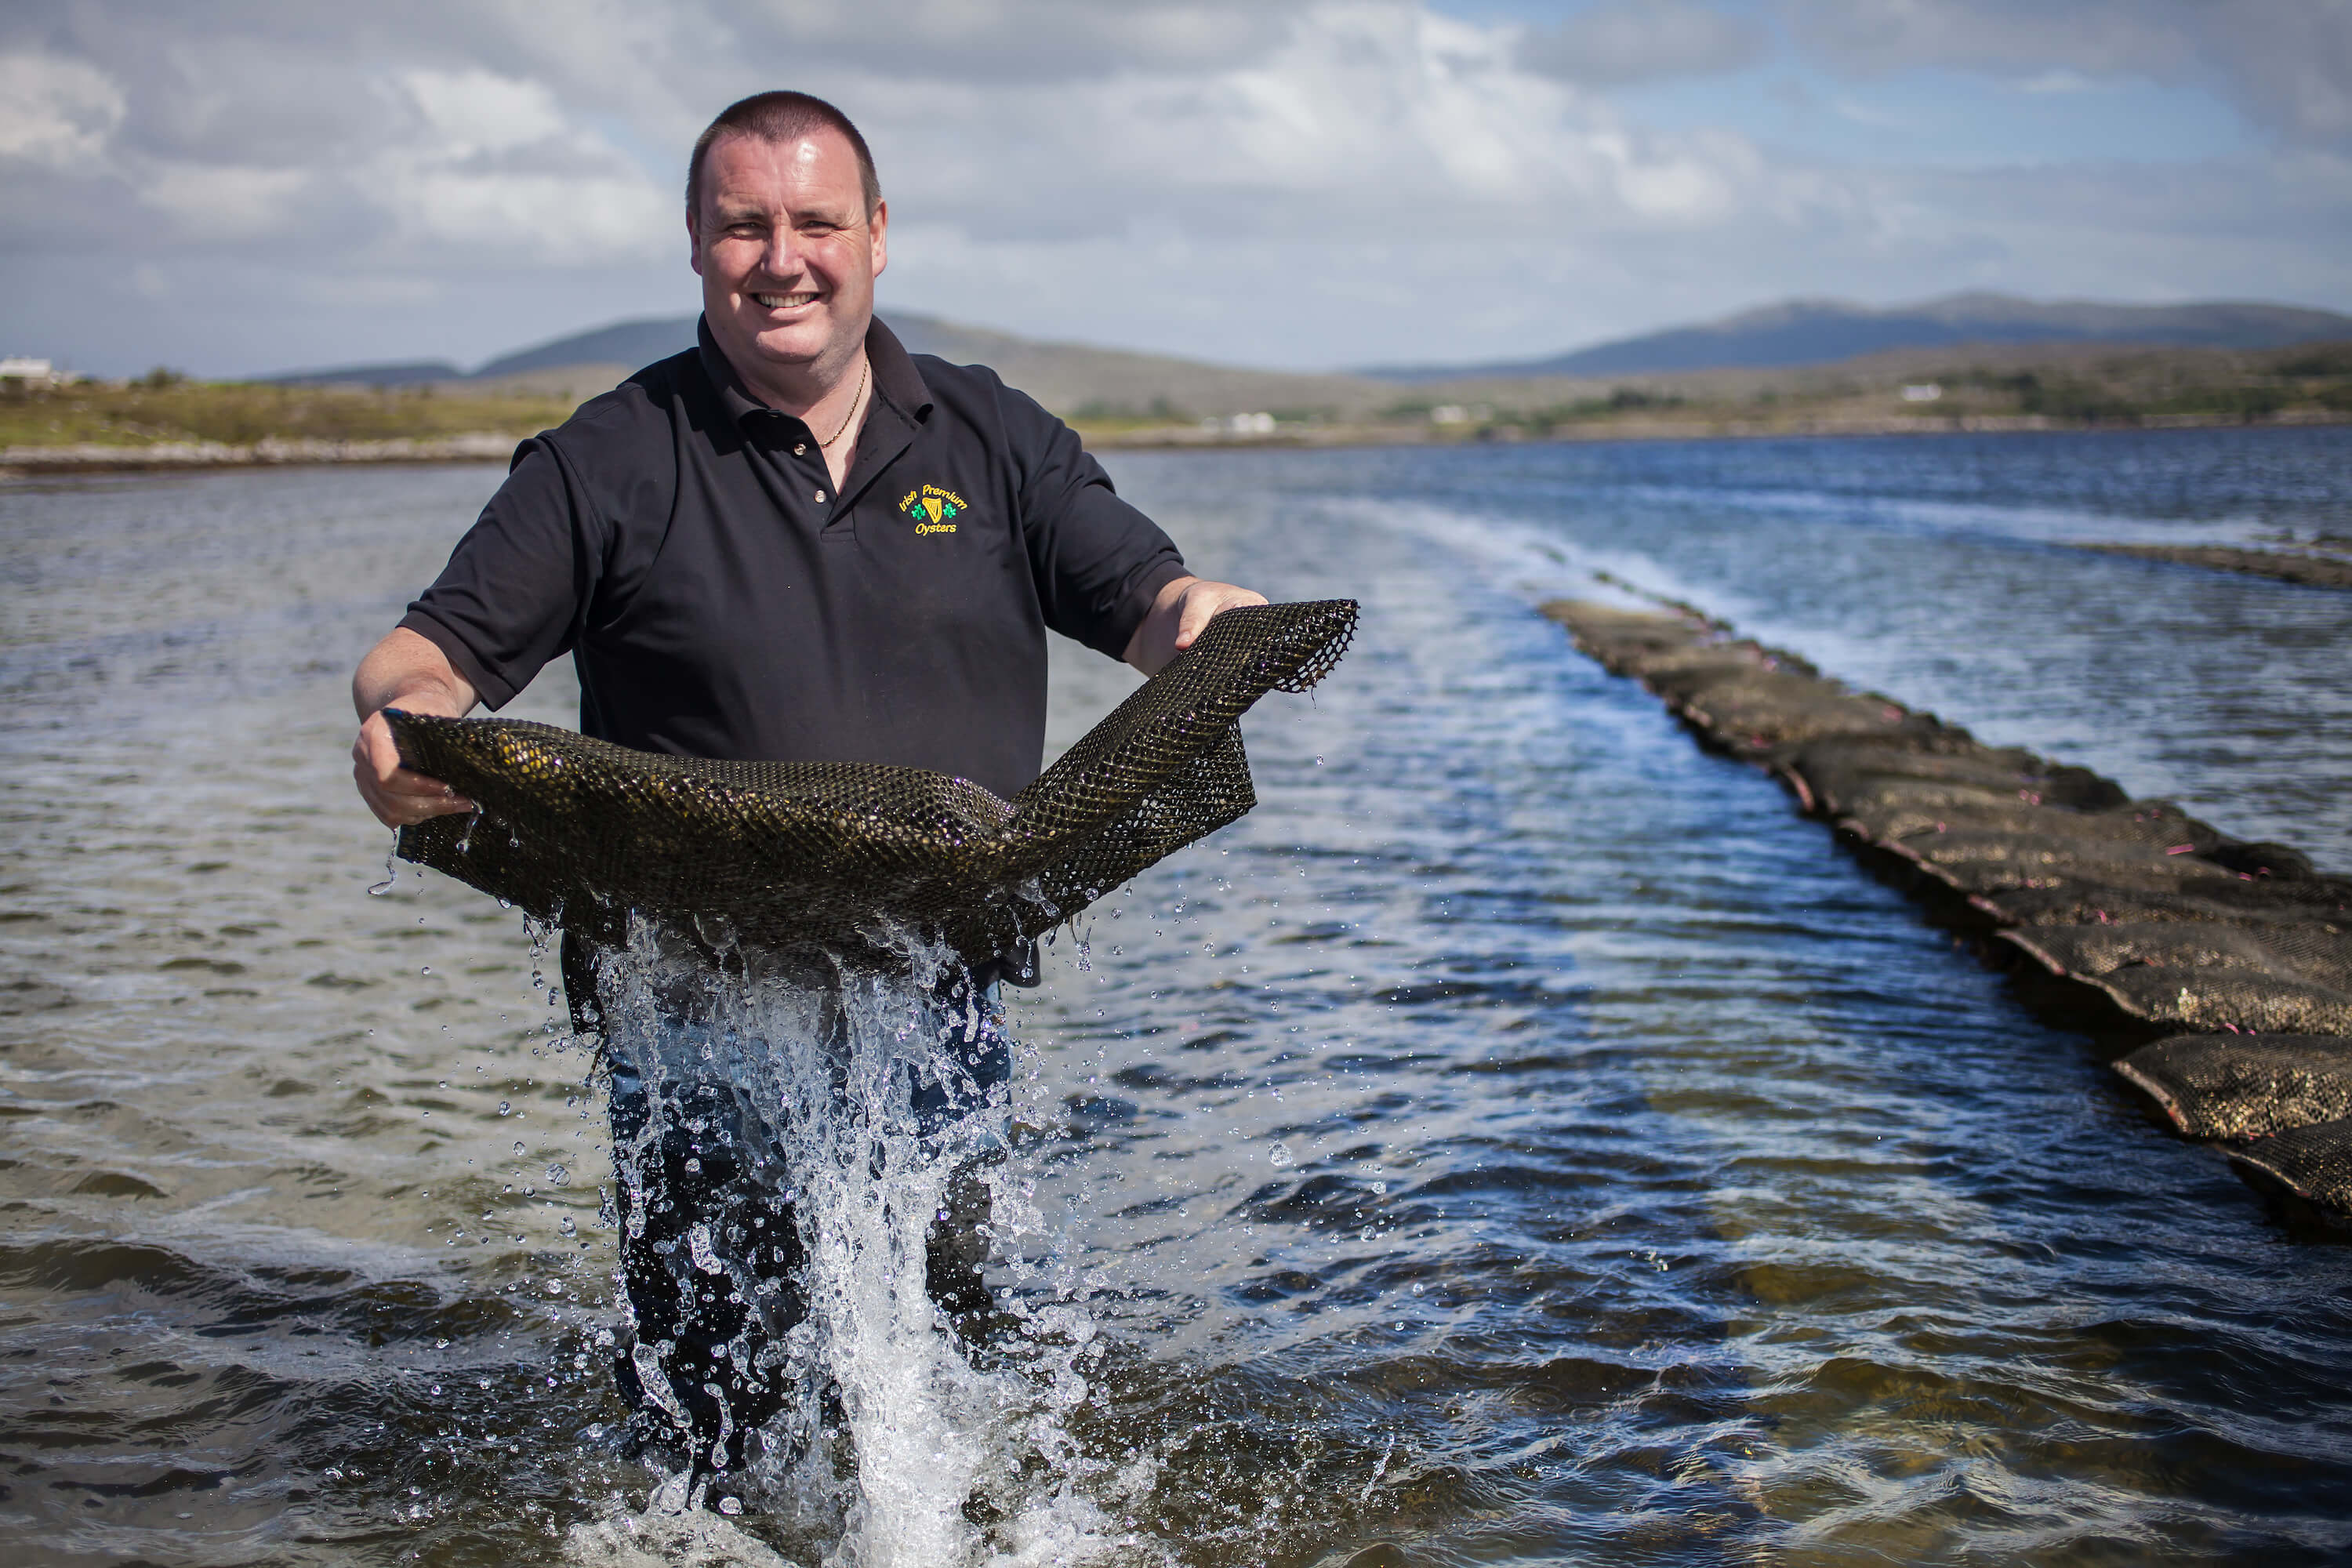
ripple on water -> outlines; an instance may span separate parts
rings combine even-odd
[[[1449,1562],[2333,1562],[2352,1536],[2346,1256],[2294,1239],[2221,1163],[2149,1126],[2081,1040],[2036,1022],[1992,975],[1839,856],[1767,780],[1697,752],[1646,698],[1580,661],[1530,605],[1601,564],[1970,725],[2179,795],[2226,827],[2347,859],[2342,644],[2326,595],[2065,552],[2053,540],[2311,527],[2343,510],[2341,433],[2177,443],[1819,443],[1455,452],[1121,457],[1118,478],[1212,574],[1368,605],[1360,644],[1331,683],[1251,719],[1261,809],[1108,900],[1011,1010],[1027,1047],[1012,1111],[1023,1257],[1098,1346],[1058,1424],[1073,1509],[965,1522],[1014,1559],[1309,1564]],[[381,900],[383,838],[348,805],[341,674],[497,483],[483,468],[200,476],[0,493],[0,557],[39,594],[0,634],[0,814],[23,854],[0,877],[0,1300],[8,1526],[65,1560],[603,1562],[810,1559],[826,1543],[764,1512],[687,1518],[619,1448],[604,1111],[509,913],[409,873]],[[1074,736],[1125,689],[1115,668],[1082,656],[1055,666],[1056,732]],[[525,697],[526,716],[563,717],[562,678]]]

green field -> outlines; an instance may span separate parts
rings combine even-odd
[[[1244,402],[1191,408],[1173,396],[1065,396],[1063,411],[1094,446],[1255,443],[1260,440],[1342,442],[2122,426],[2352,420],[2352,342],[2261,351],[2048,347],[1906,351],[1794,369],[1692,372],[1591,382],[1547,378],[1403,385],[1348,378],[1287,378],[1349,392],[1348,398],[1312,407],[1256,403],[1278,421],[1273,434],[1226,437],[1201,423],[1243,410],[1279,378],[1232,371],[1195,385],[1194,393]],[[570,395],[495,383],[381,389],[194,382],[160,372],[129,384],[84,383],[53,389],[0,388],[0,449],[89,446],[127,448],[196,441],[244,447],[263,440],[360,442],[489,435],[517,438],[562,422],[576,404]],[[1905,395],[1929,386],[1932,398]]]
[[[575,407],[572,400],[542,396],[447,395],[425,387],[393,390],[197,382],[157,374],[127,384],[84,383],[51,389],[0,391],[0,447],[79,445],[138,447],[162,443],[214,442],[241,446],[267,439],[342,441],[425,439],[478,433],[527,435],[562,422]]]

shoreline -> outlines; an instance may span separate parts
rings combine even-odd
[[[1074,425],[1089,450],[1282,450],[1575,443],[1822,438],[2000,434],[2070,434],[2163,430],[2310,428],[2352,425],[2352,415],[2297,413],[2258,420],[2198,416],[2153,416],[2132,422],[2071,420],[2042,415],[1793,419],[1629,419],[1554,426],[1534,433],[1510,424],[1457,427],[1391,424],[1301,425],[1263,435],[1243,435],[1174,425],[1117,429]],[[16,479],[109,473],[154,473],[283,466],[507,461],[519,443],[535,433],[474,432],[447,437],[351,440],[268,437],[255,442],[169,441],[140,446],[75,443],[0,448],[0,478]]]
[[[1797,656],[1748,640],[1687,605],[1644,611],[1563,599],[1539,606],[1588,658],[1657,696],[1701,746],[1769,773],[1845,848],[2018,984],[2019,1000],[2058,1027],[2082,1030],[2185,1140],[2218,1148],[2258,1186],[2309,1208],[2328,1226],[2352,1225],[2352,937],[2344,932],[2352,879],[2321,871],[2290,846],[2233,838],[2164,800],[2134,800],[2111,779],[2019,749],[1985,746],[1962,728],[1831,678]]]
[[[266,437],[254,443],[162,442],[138,447],[81,443],[0,448],[0,478],[25,478],[121,472],[163,472],[312,465],[367,465],[507,460],[521,438],[488,431],[442,437],[345,440]]]
[[[1555,425],[1535,432],[1507,423],[1459,427],[1390,425],[1301,426],[1257,436],[1243,436],[1177,425],[1107,430],[1076,426],[1089,448],[1135,450],[1358,447],[1378,446],[1457,446],[1727,439],[1757,439],[1925,435],[2068,434],[2161,430],[2303,428],[2352,425],[2352,414],[2296,411],[2258,420],[2200,415],[2149,416],[2130,421],[2068,419],[2046,415],[1899,416],[1769,420],[1633,418]]]
[[[2120,556],[2234,574],[2261,576],[2304,586],[2352,590],[2352,556],[2335,556],[2313,552],[2225,546],[2184,546],[2117,543],[2087,543],[2078,548]]]

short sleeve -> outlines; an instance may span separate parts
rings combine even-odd
[[[543,437],[521,444],[506,480],[455,549],[439,576],[408,608],[399,625],[432,641],[494,710],[512,700],[545,665],[575,646],[604,560],[603,523],[577,478],[554,445]]]
[[[1022,394],[1007,389],[1003,395],[1007,432],[1020,458],[1022,523],[1045,621],[1048,626],[1116,659],[1123,657],[1129,642],[1163,585],[1186,573],[1182,556],[1171,540],[1150,518],[1118,496],[1108,476],[1069,427]]]

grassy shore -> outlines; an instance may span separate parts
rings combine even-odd
[[[1423,385],[1344,382],[1355,402],[1307,408],[1217,411],[1176,408],[1160,397],[1134,411],[1095,398],[1068,415],[1089,444],[1099,447],[1335,445],[2195,426],[2352,422],[2352,342],[2258,352],[2063,346],[1906,351],[1798,369],[1696,372],[1587,382],[1559,379],[1467,381]],[[589,385],[445,383],[401,389],[193,382],[160,373],[132,383],[0,389],[0,467],[36,471],[256,462],[423,460],[501,458],[514,440],[566,418]],[[599,387],[623,373],[609,366],[590,380]]]
[[[1387,407],[1353,414],[1327,410],[1280,411],[1272,434],[1241,437],[1163,416],[1078,418],[1090,441],[1104,447],[1259,443],[1336,444],[1401,440],[1612,439],[2322,424],[2352,422],[2352,342],[2264,351],[2130,349],[2084,345],[1897,351],[1821,366],[1683,373],[1592,382],[1489,380],[1402,387]]]
[[[35,453],[46,448],[121,448],[126,456],[159,446],[251,447],[265,442],[311,444],[431,442],[468,435],[517,438],[560,423],[572,412],[573,401],[541,395],[446,395],[428,387],[383,391],[346,387],[294,387],[240,383],[204,383],[159,374],[128,384],[81,383],[56,388],[0,392],[0,454]]]

